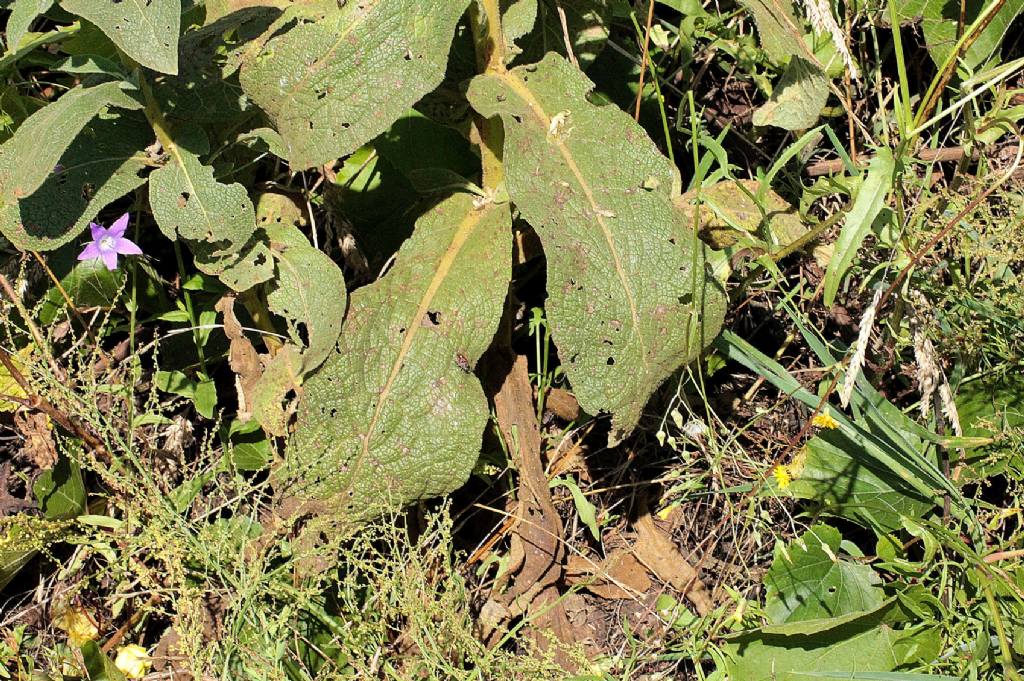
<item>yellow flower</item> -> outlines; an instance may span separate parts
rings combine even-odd
[[[836,429],[839,427],[839,423],[833,418],[827,410],[815,415],[812,419],[812,425],[819,428],[828,429]]]
[[[783,465],[777,465],[773,471],[773,475],[780,489],[786,489],[791,484],[792,480],[787,466]]]
[[[119,648],[115,661],[115,665],[128,679],[138,679],[143,677],[148,673],[152,666],[152,661],[147,652],[142,646],[132,644]]]
[[[99,632],[92,620],[84,610],[73,606],[58,610],[52,622],[55,627],[66,632],[70,643],[78,648],[90,640],[96,640],[99,636]]]

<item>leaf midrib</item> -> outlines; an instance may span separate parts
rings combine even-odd
[[[548,136],[549,140],[555,144],[583,192],[601,229],[611,254],[618,279],[626,296],[630,311],[633,335],[639,345],[641,362],[645,370],[649,368],[646,344],[640,329],[640,320],[634,293],[615,243],[614,237],[602,214],[603,210],[598,204],[591,188],[577,165],[571,152],[563,141],[555,136]],[[522,99],[541,123],[542,129],[546,130],[550,128],[551,120],[541,104],[521,79],[513,71],[504,71],[493,75],[500,79]]]

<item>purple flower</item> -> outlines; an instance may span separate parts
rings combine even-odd
[[[117,269],[117,255],[142,255],[141,249],[133,242],[124,236],[129,220],[129,214],[125,213],[113,223],[109,229],[95,223],[90,223],[92,241],[88,243],[78,257],[78,261],[97,259],[101,259],[109,271]]]

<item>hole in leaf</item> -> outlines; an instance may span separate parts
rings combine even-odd
[[[609,366],[613,366],[615,363],[615,361],[613,357],[608,357],[606,364]]]

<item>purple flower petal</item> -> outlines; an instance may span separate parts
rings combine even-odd
[[[133,242],[126,238],[121,238],[116,241],[114,248],[117,254],[126,255],[142,255],[143,253],[141,249]]]
[[[78,255],[77,260],[81,261],[86,260],[96,259],[101,257],[101,251],[95,242],[90,242],[85,247],[82,252]]]
[[[117,253],[111,250],[102,252],[101,257],[108,270],[112,271],[117,269]]]
[[[91,236],[93,241],[97,241],[104,236],[107,231],[103,226],[96,223],[90,223]]]
[[[129,213],[125,213],[114,222],[109,229],[108,233],[112,236],[117,237],[123,237],[129,222]]]

